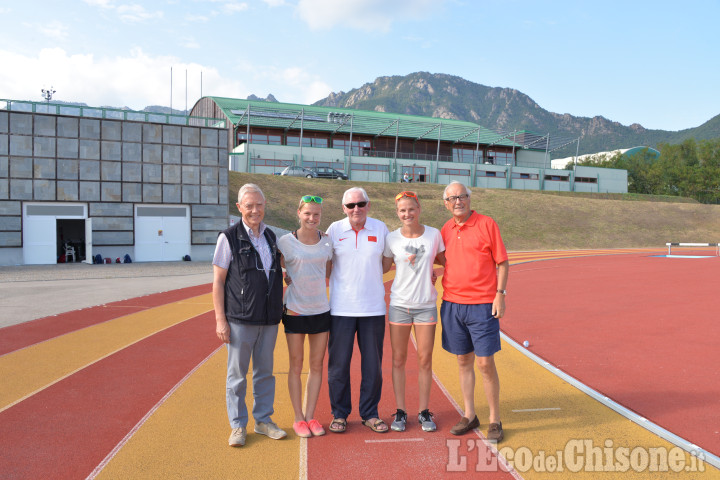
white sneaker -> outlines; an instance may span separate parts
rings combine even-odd
[[[229,438],[229,446],[235,447],[244,446],[246,439],[246,429],[240,427],[237,428],[233,428],[231,434]]]
[[[401,409],[397,409],[396,413],[394,414],[394,418],[391,424],[391,430],[400,432],[405,430],[406,426],[407,415],[405,411]]]
[[[274,422],[271,421],[266,423],[260,422],[256,422],[254,429],[255,433],[265,435],[272,439],[281,439],[287,436],[287,433],[278,427]]]
[[[423,431],[429,432],[433,432],[437,429],[436,425],[433,420],[433,414],[428,410],[430,409],[426,409],[420,412],[418,416],[418,420],[421,426]]]

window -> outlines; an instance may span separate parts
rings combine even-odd
[[[510,151],[504,151],[488,150],[487,154],[486,163],[498,165],[514,165],[514,160],[513,153]]]
[[[438,174],[443,175],[450,175],[469,176],[469,170],[454,169],[446,168],[439,168],[438,170]]]
[[[293,164],[292,160],[286,160],[268,159],[257,157],[252,159],[252,164],[256,166],[264,166],[281,167],[285,167]]]
[[[474,163],[475,156],[476,152],[474,149],[453,148],[453,157],[452,161],[458,163]],[[481,155],[483,152],[477,152]]]
[[[303,137],[303,147],[311,147],[328,148],[328,138]],[[300,136],[286,136],[286,145],[291,146],[300,146]]]
[[[358,155],[365,155],[365,152],[369,151],[371,147],[370,141],[362,140],[353,140],[351,146],[349,140],[339,139],[334,139],[332,148],[339,149],[344,149],[345,154]],[[352,153],[349,152],[352,148]]]
[[[361,164],[353,163],[351,167],[353,171],[354,170],[365,171],[375,171],[388,172],[388,165],[370,164]]]
[[[545,175],[544,179],[547,181],[568,181],[568,177],[564,176],[554,175]]]
[[[502,171],[488,171],[478,170],[476,174],[477,177],[487,177],[502,178],[506,178],[506,172]]]
[[[279,135],[270,135],[266,134],[250,133],[250,143],[258,144],[275,145],[282,145],[282,137]],[[247,133],[243,132],[243,133],[237,132],[237,144],[239,145],[247,141]]]
[[[536,180],[540,179],[538,174],[514,172],[513,174],[512,172],[512,178],[515,179],[532,180]]]
[[[597,178],[583,177],[576,177],[575,180],[576,182],[585,183],[597,183]]]

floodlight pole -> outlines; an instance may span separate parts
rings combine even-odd
[[[576,155],[574,161],[574,165],[576,168],[577,164],[577,161],[579,153],[579,142],[580,138],[579,136],[577,140]]]
[[[47,89],[41,89],[41,92],[43,97],[46,101],[48,103],[50,102],[54,93],[57,93],[51,85],[50,89],[46,90]]]
[[[304,106],[301,110],[300,136],[299,165],[299,166],[303,167],[303,145],[304,139],[303,141],[304,127]]]

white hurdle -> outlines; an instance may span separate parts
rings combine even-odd
[[[720,243],[686,243],[673,242],[669,243],[665,243],[668,248],[668,255],[671,255],[671,250],[673,246],[686,247],[716,247],[716,255],[720,257]]]

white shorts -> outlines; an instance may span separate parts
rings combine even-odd
[[[392,306],[389,307],[388,318],[389,323],[395,325],[433,325],[437,324],[437,307],[414,309],[416,308],[411,308]]]

